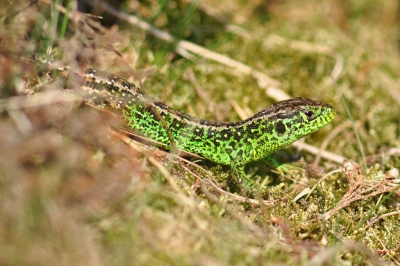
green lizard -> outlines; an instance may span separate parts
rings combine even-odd
[[[264,158],[268,155],[321,128],[330,122],[334,117],[335,111],[330,105],[305,98],[295,98],[276,103],[266,108],[248,119],[238,122],[217,122],[200,119],[175,110],[157,100],[137,86],[111,74],[89,68],[83,70],[70,70],[67,66],[59,69],[62,74],[77,85],[91,104],[121,110],[128,127],[137,133],[162,144],[167,148],[174,148],[196,154],[216,163],[232,166],[234,181],[247,192],[251,193],[257,189],[255,182],[244,174],[244,165],[248,162]]]

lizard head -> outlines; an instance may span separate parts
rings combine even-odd
[[[273,121],[275,134],[287,145],[297,140],[318,130],[328,124],[334,117],[336,112],[333,107],[325,103],[319,102],[306,98],[296,98],[276,103],[273,105],[274,111],[270,121]]]
[[[260,159],[298,140],[303,137],[316,131],[328,124],[335,117],[335,110],[330,105],[305,98],[295,98],[275,103],[243,122],[249,128],[252,133],[249,138],[254,142],[254,147],[258,147],[254,149],[254,159]]]

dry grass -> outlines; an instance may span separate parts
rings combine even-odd
[[[399,179],[395,167],[400,167],[400,94],[399,5],[397,1],[293,1],[265,3],[261,1],[200,2],[182,1],[114,2],[111,9],[94,1],[80,1],[80,11],[73,0],[70,11],[47,0],[24,2],[3,0],[0,4],[0,248],[0,264],[5,265],[132,265],[183,265],[346,264],[400,264]],[[333,104],[339,113],[332,123],[305,141],[326,151],[320,158],[309,145],[300,155],[299,169],[284,176],[275,175],[263,162],[251,163],[245,171],[271,186],[264,200],[250,200],[225,192],[227,168],[204,161],[191,162],[149,146],[127,140],[114,127],[124,125],[118,116],[83,105],[77,97],[54,84],[43,84],[41,68],[21,63],[20,58],[32,55],[50,56],[59,64],[74,66],[87,65],[119,75],[140,84],[154,95],[175,108],[206,119],[233,121],[243,118],[288,95],[314,98]],[[285,162],[297,156],[297,151],[292,147],[276,154]],[[346,162],[342,172],[342,157],[357,163]],[[66,12],[68,25],[63,32],[63,23]],[[104,16],[99,19],[84,13]],[[347,107],[354,121],[349,119]]]

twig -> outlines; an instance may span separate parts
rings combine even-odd
[[[391,183],[397,179],[398,175],[398,170],[395,168],[387,172],[384,178],[378,182],[376,182],[372,185],[367,186],[366,178],[364,174],[361,170],[359,165],[352,163],[346,160],[343,165],[343,171],[345,175],[346,175],[350,182],[350,187],[349,189],[342,198],[332,210],[322,215],[327,221],[340,210],[350,205],[352,202],[365,199],[371,197],[381,194],[385,193],[390,192],[389,197],[393,193],[398,189],[400,185],[392,186]],[[382,200],[379,203],[369,214],[358,226],[358,228],[365,222],[374,210],[382,204],[386,197]]]
[[[82,99],[81,98],[71,93],[57,91],[55,90],[50,90],[41,93],[40,97],[34,97],[31,99],[26,96],[18,96],[12,97],[5,99],[0,100],[0,112],[7,110],[8,111],[12,111],[19,110],[23,108],[29,108],[42,106],[52,104],[56,102],[76,102]]]
[[[313,165],[317,166],[322,156],[322,152],[326,149],[327,145],[333,140],[333,138],[347,127],[349,126],[349,122],[345,121],[347,122],[343,123],[330,132],[330,134],[328,135],[320,146],[319,151],[316,155],[317,155],[314,160]],[[336,163],[344,163],[342,162],[346,159],[343,157],[341,158],[336,158],[341,160],[340,161]],[[325,156],[325,159],[329,159],[331,158],[326,158]]]

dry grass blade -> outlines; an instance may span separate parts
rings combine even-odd
[[[279,82],[256,70],[242,63],[220,54],[214,52],[192,43],[187,41],[178,41],[171,35],[156,28],[134,16],[117,10],[111,6],[104,2],[96,0],[91,0],[92,5],[99,5],[107,12],[140,28],[149,32],[162,40],[169,42],[176,42],[175,46],[178,50],[181,49],[201,56],[210,60],[213,60],[227,66],[238,70],[246,74],[249,74],[258,80],[258,83],[262,88],[266,88],[268,95],[278,101],[290,98],[290,96],[281,91],[277,92],[277,87],[279,87]]]
[[[399,83],[400,55],[398,47],[399,1],[293,1],[209,1],[125,1],[75,0],[40,1],[0,1],[0,207],[0,265],[124,265],[130,263],[141,265],[361,265],[390,263],[400,265],[399,177],[397,171],[400,164],[400,104]],[[302,160],[310,171],[293,171],[285,176],[276,175],[261,161],[246,165],[246,173],[269,189],[262,199],[251,199],[227,192],[229,168],[178,151],[166,152],[159,143],[151,143],[125,129],[120,114],[81,104],[81,97],[72,93],[74,80],[48,82],[45,73],[62,66],[80,69],[87,66],[114,74],[134,83],[174,108],[194,116],[217,121],[235,121],[246,118],[277,100],[300,96],[328,102],[338,111],[335,119],[323,129],[307,138],[307,142],[315,141],[315,146],[298,143],[294,145],[304,151]],[[362,141],[358,144],[333,81],[344,95]],[[345,162],[342,173],[336,168],[345,160],[360,161],[359,146],[365,147],[367,170],[363,172],[355,163]],[[21,58],[36,58],[56,59],[49,67],[26,64]],[[283,162],[295,160],[296,149],[289,147],[275,155]]]

